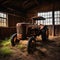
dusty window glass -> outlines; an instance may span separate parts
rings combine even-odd
[[[52,22],[52,11],[48,11],[50,12],[42,12],[38,13],[38,16],[41,16],[47,19],[44,20],[38,20],[38,24],[50,25],[54,24]],[[36,22],[37,22],[37,21],[36,20]]]
[[[8,24],[7,19],[8,18],[6,13],[1,13],[0,11],[0,27],[7,27],[7,22]]]
[[[55,11],[54,13],[55,25],[60,25],[60,11]]]

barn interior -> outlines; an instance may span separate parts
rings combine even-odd
[[[1,14],[0,23],[0,38],[4,38],[7,37],[16,32],[16,28],[15,30],[16,26],[16,24],[20,22],[22,22],[31,23],[32,21],[32,19],[31,18],[35,16],[38,16],[39,14],[44,17],[44,12],[45,14],[45,15],[49,15],[51,13],[52,16],[50,17],[52,18],[48,17],[45,19],[49,21],[47,21],[46,20],[46,25],[50,26],[49,27],[51,37],[52,36],[59,36],[60,34],[59,30],[60,31],[59,25],[60,23],[59,19],[60,17],[59,11],[60,7],[59,4],[60,2],[59,1],[49,0],[51,1],[45,0],[47,1],[41,0],[42,1],[38,0],[21,0],[17,1],[17,0],[14,1],[8,0],[9,1],[5,0],[1,0],[0,3],[0,12],[1,10],[0,16]],[[57,18],[54,16],[57,11],[57,17],[59,18]],[[6,15],[6,19],[4,19],[4,13]],[[41,15],[42,12],[43,15]],[[45,23],[45,22],[43,23],[44,25]],[[50,19],[51,21],[48,20]],[[2,16],[3,14],[3,18]]]
[[[60,1],[58,0],[0,0],[0,40],[4,40],[10,37],[11,37],[11,35],[17,32],[16,29],[16,24],[19,23],[30,23],[31,25],[32,22],[32,17],[37,16],[37,17],[40,16],[44,17],[46,19],[44,20],[33,21],[36,25],[37,21],[39,26],[39,24],[42,24],[47,25],[49,29],[49,35],[50,39],[56,40],[54,41],[56,42],[51,42],[53,43],[49,44],[48,50],[49,50],[48,52],[47,49],[43,48],[42,51],[43,49],[45,54],[46,50],[48,55],[45,59],[45,56],[42,56],[41,52],[40,51],[36,54],[35,52],[35,55],[31,54],[33,55],[29,55],[25,52],[25,54],[23,54],[24,52],[23,50],[22,52],[20,51],[21,52],[19,58],[18,56],[19,54],[17,56],[17,54],[16,55],[12,54],[13,55],[14,55],[12,59],[11,57],[13,56],[11,56],[7,58],[6,59],[5,55],[3,56],[2,57],[0,53],[1,60],[4,60],[5,57],[5,60],[9,59],[12,60],[29,60],[31,58],[33,60],[38,60],[36,59],[41,60],[39,59],[44,60],[60,60],[59,56],[60,54],[59,55],[60,50],[59,52],[60,48]],[[15,47],[9,47],[14,50],[13,54],[14,53],[18,53],[19,53],[18,47],[17,49],[17,46]],[[0,43],[0,47],[3,47],[1,45]],[[47,47],[47,46],[48,45],[44,46]],[[16,50],[18,51],[16,52],[15,52]],[[25,56],[26,53],[27,56]],[[53,50],[55,51],[52,51]],[[27,57],[28,56],[28,59]]]

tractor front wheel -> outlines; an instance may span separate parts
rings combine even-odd
[[[34,52],[36,49],[36,41],[34,37],[30,37],[28,43],[27,47],[27,51],[29,54]]]

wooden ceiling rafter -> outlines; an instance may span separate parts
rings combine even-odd
[[[39,5],[39,2],[37,0],[33,0],[36,5]]]
[[[1,5],[4,5],[9,3],[13,0],[3,0],[1,3]]]
[[[29,1],[30,0],[27,0],[23,2],[23,5],[27,4]]]
[[[0,10],[5,10],[3,9],[7,10],[5,9],[13,11],[14,10],[15,12],[15,10],[19,12],[25,13],[25,12],[30,10],[36,7],[36,6],[40,6],[42,4],[47,3],[45,2],[49,3],[56,2],[53,0],[0,0],[0,7],[1,9]]]

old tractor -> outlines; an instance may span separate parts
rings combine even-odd
[[[28,40],[27,47],[27,52],[30,53],[35,51],[36,47],[36,42],[37,44],[36,37],[37,36],[41,35],[39,28],[38,23],[37,24],[31,23],[17,23],[16,26],[17,33],[13,34],[11,38],[11,45],[14,46],[18,43],[19,43],[20,40],[24,40],[27,39]],[[45,20],[45,18],[41,17],[33,17],[32,19],[36,21],[37,20]],[[49,33],[48,35],[49,32],[47,30],[47,33],[45,37],[48,39]]]

